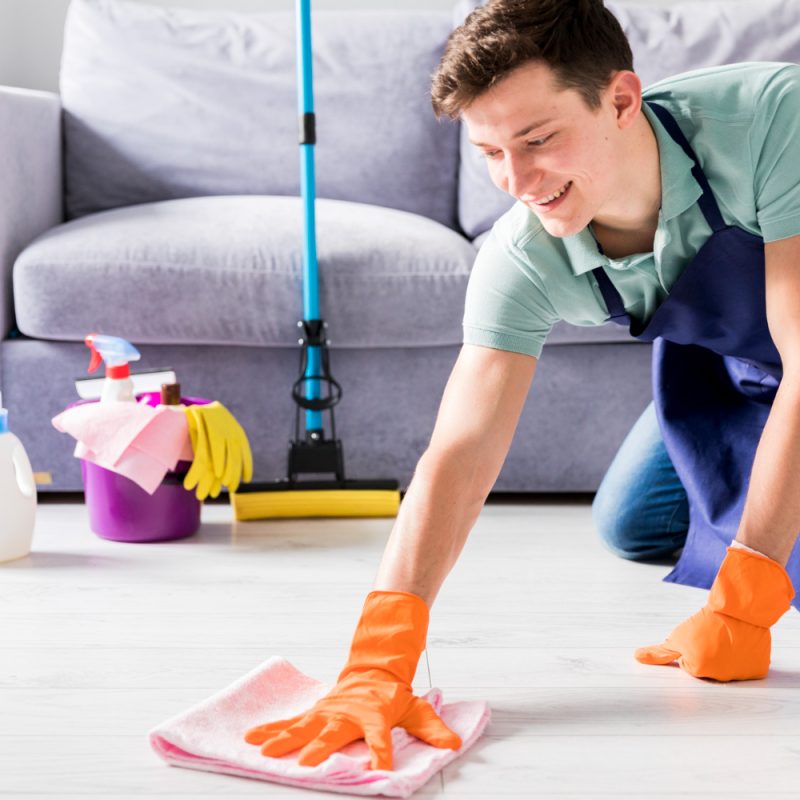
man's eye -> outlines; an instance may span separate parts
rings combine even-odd
[[[499,153],[499,151],[482,151],[482,156],[487,159],[492,159],[496,157]]]
[[[542,138],[532,140],[528,140],[527,145],[537,147],[541,146],[551,139],[554,134],[551,134],[547,136]]]

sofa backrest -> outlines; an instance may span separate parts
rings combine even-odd
[[[750,61],[800,62],[800,0],[690,0],[662,6],[611,0],[606,5],[618,18],[630,42],[634,57],[634,68],[645,86],[675,74],[708,66]],[[490,181],[484,159],[468,141],[465,125],[461,135],[461,159],[459,179],[459,223],[468,237],[474,239],[487,230],[514,203],[513,199],[495,187]],[[483,4],[480,0],[462,0],[455,8],[454,25],[460,25],[471,10]]]
[[[72,218],[115,207],[187,196],[252,194],[299,195],[299,170],[294,17],[290,12],[253,14],[160,8],[127,0],[73,0],[68,13],[60,80],[64,119],[67,217]],[[315,11],[312,24],[315,109],[317,116],[317,195],[322,197],[368,203],[418,213],[454,228],[457,222],[458,124],[436,121],[430,107],[429,84],[453,21],[449,12]]]

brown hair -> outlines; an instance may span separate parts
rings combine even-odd
[[[526,62],[542,61],[552,69],[560,88],[577,90],[591,109],[600,105],[600,95],[616,70],[633,70],[633,58],[629,43],[618,21],[601,0],[490,0],[487,4],[471,12],[463,24],[451,33],[441,60],[433,77],[431,95],[433,108],[437,117],[446,116],[454,119],[479,96]]]

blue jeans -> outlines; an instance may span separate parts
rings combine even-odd
[[[652,401],[626,437],[602,481],[592,505],[594,522],[604,544],[614,553],[624,558],[637,560],[659,558],[671,555],[684,545],[689,525],[689,508],[686,493],[673,466],[662,438]]]

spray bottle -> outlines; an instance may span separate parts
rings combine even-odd
[[[132,344],[121,338],[93,333],[85,337],[85,344],[91,349],[91,360],[87,372],[94,372],[103,361],[106,367],[105,376],[100,402],[135,402],[133,383],[130,376],[129,362],[141,359],[140,353]]]
[[[0,396],[0,563],[24,557],[30,553],[34,529],[37,495],[32,468],[26,452],[21,442],[8,428],[8,412],[2,405],[2,399]]]

